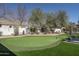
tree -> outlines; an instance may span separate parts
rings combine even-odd
[[[58,28],[67,27],[69,22],[68,23],[68,18],[66,12],[64,11],[57,11],[59,12],[51,13],[53,12],[47,13],[46,24],[50,29],[50,32],[52,30],[53,32],[52,28]]]
[[[17,14],[16,12],[17,16],[16,18],[18,18],[14,20],[18,22],[18,25],[15,25],[15,35],[18,35],[19,34],[19,30],[18,32],[19,29],[18,26],[22,27],[23,25],[24,27],[24,23],[26,20],[26,13],[27,15],[26,10],[25,4],[17,4]],[[24,32],[23,33],[24,35]]]
[[[73,35],[72,34],[77,32],[76,24],[74,22],[70,22],[68,28],[67,28],[69,32],[69,35]]]
[[[53,28],[57,27],[56,22],[56,15],[54,13],[50,12],[51,13],[47,13],[46,24],[49,28]]]
[[[38,29],[40,29],[44,23],[44,14],[40,8],[35,8],[37,9],[32,10],[32,13],[30,17],[29,22],[29,23],[31,29],[32,27]]]
[[[66,12],[64,11],[58,11],[57,17],[57,21],[59,24],[58,23],[59,27],[64,27],[68,25],[66,24],[70,23],[68,21],[68,17]]]
[[[19,21],[19,25],[22,26],[24,21],[26,21],[26,13],[27,15],[26,10],[25,4],[18,4],[17,7],[17,13],[18,15],[17,16]]]

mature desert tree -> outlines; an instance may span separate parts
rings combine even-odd
[[[44,23],[44,15],[43,11],[39,8],[35,8],[37,9],[32,10],[32,13],[29,20],[30,27],[33,27],[37,29],[37,28],[41,28],[41,27]]]
[[[16,7],[17,11],[16,13],[17,15],[15,21],[17,21],[18,24],[21,28],[23,26],[25,21],[26,21],[26,9],[25,4],[17,4],[17,9]],[[18,27],[19,26],[15,25],[15,35],[18,35],[19,34]]]
[[[48,13],[47,16],[47,24],[51,27],[55,27],[53,28],[57,27],[55,28],[60,27],[65,27],[69,22],[68,23],[68,18],[66,12],[64,11],[57,11],[59,12],[52,13]]]
[[[64,11],[57,11],[59,12],[49,13],[47,15],[47,19],[46,23],[50,29],[51,30],[53,28],[58,28],[67,27],[69,22],[68,23],[68,18],[66,12]]]
[[[66,12],[67,11],[64,11],[60,10],[59,12],[58,10],[57,17],[57,23],[60,23],[58,25],[60,26],[58,27],[63,27],[67,26],[68,22],[69,24],[68,20],[68,16]]]
[[[26,21],[26,16],[27,12],[26,14],[26,8],[25,4],[17,4],[17,20],[19,20],[19,25],[22,26],[23,22]]]
[[[56,22],[56,15],[54,13],[50,12],[51,13],[47,13],[46,21],[46,25],[50,28],[54,28],[57,27]]]

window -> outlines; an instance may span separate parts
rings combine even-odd
[[[0,23],[0,28],[2,26]]]
[[[9,28],[12,28],[12,26],[9,26]]]

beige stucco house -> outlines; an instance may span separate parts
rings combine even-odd
[[[23,34],[27,34],[28,27],[27,24],[23,23],[21,27],[19,24],[19,21],[9,20],[3,19],[5,18],[0,18],[0,35],[14,35],[17,28],[17,30],[19,35]]]

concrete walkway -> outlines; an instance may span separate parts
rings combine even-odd
[[[60,33],[62,34],[31,34],[23,35],[13,36],[7,35],[9,36],[0,36],[0,40],[2,38],[11,38],[18,37],[29,36],[52,36],[61,35],[65,33]]]

